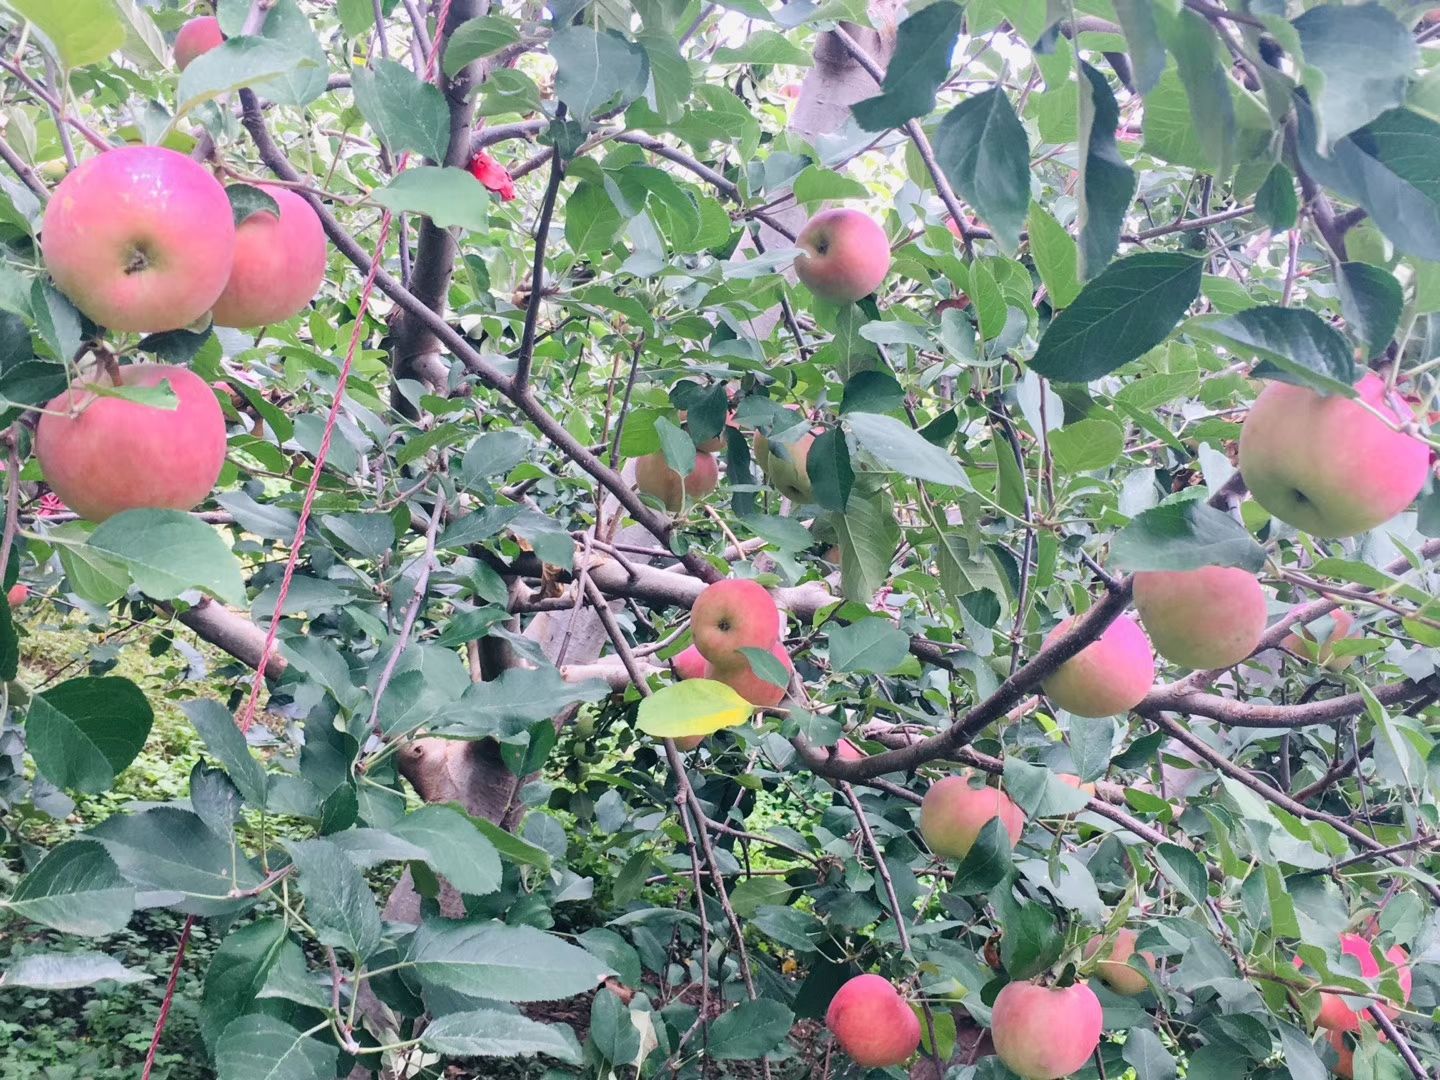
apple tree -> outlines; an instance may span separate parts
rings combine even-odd
[[[64,994],[132,976],[106,947],[126,925],[174,912],[173,971],[158,1010],[134,1017],[133,1075],[322,1080],[338,1076],[1115,1078],[1431,1078],[1440,1062],[1440,489],[1440,19],[1410,0],[872,0],[553,0],[218,0],[0,0],[0,398],[5,485],[0,622],[0,928],[45,934],[0,975],[0,993]],[[105,667],[117,626],[133,648],[223,656],[218,680],[169,686],[202,745],[180,798],[134,805],[74,801],[110,791],[150,739],[157,700]],[[62,623],[96,642],[62,678],[32,679],[22,659]],[[198,998],[197,1039],[181,1044],[166,1020],[188,981]],[[201,1070],[155,1065],[162,1046]],[[196,928],[214,947],[194,969]]]

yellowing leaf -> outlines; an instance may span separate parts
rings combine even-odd
[[[754,707],[726,684],[709,679],[691,679],[665,687],[640,703],[637,724],[641,731],[658,738],[678,738],[697,735],[707,735],[726,727],[734,727],[749,722]]]

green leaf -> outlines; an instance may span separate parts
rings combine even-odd
[[[867,603],[888,580],[891,567],[900,539],[900,530],[889,500],[880,495],[865,495],[857,490],[852,492],[845,511],[832,517],[841,552],[841,574],[842,592],[846,599]]]
[[[1313,311],[1273,306],[1260,306],[1243,310],[1232,315],[1200,316],[1189,321],[1185,328],[1190,334],[1223,346],[1239,355],[1253,356],[1263,361],[1251,375],[1310,387],[1324,393],[1351,393],[1358,376],[1352,352],[1341,335]]]
[[[29,920],[43,924],[63,933],[91,937],[105,936],[120,931],[127,925],[136,906],[135,892],[103,845],[91,839],[77,839],[63,843],[49,851],[34,869],[22,878],[8,899],[0,902],[1,906]]]
[[[127,510],[101,523],[91,535],[87,546],[125,565],[138,589],[155,600],[172,600],[189,590],[199,589],[224,602],[239,606],[245,602],[245,586],[240,564],[219,532],[213,526],[178,510]]]
[[[229,894],[258,886],[261,879],[255,868],[234,843],[215,835],[196,814],[175,807],[159,806],[135,814],[114,814],[89,831],[88,835],[103,843],[123,875],[140,890],[162,894],[162,902],[184,913],[205,916],[229,914],[244,908],[252,901]]]
[[[73,952],[34,953],[23,956],[0,973],[0,987],[20,987],[48,991],[70,990],[93,986],[101,982],[112,982],[124,985],[145,981],[154,978],[152,974],[127,968],[112,957],[96,952],[77,951]]]
[[[1030,170],[1028,136],[1003,89],[998,86],[961,102],[944,117],[935,138],[934,153],[948,180],[988,224],[1006,249],[1015,248],[1030,204]]]
[[[997,815],[984,824],[972,847],[958,865],[950,888],[960,896],[970,896],[988,892],[1012,872],[1013,858],[1009,836]]]
[[[1050,433],[1049,444],[1055,463],[1067,474],[1101,469],[1116,461],[1124,450],[1124,431],[1121,426],[1108,420],[1096,419],[1082,419]]]
[[[67,680],[33,699],[26,721],[27,746],[40,772],[56,786],[93,794],[110,789],[116,778],[142,750],[153,724],[154,714],[142,691],[127,678],[81,678]]]
[[[243,799],[253,808],[261,809],[266,806],[267,780],[264,766],[250,751],[248,744],[233,715],[220,703],[212,699],[201,699],[183,703],[182,709],[198,731],[208,751],[225,770]]]
[[[1257,574],[1265,564],[1265,552],[1244,527],[1227,514],[1195,499],[1167,503],[1141,512],[1111,540],[1110,563],[1114,568],[1126,571],[1184,571],[1210,566],[1238,567]]]
[[[1304,100],[1295,99],[1299,125],[1298,147],[1302,166],[1311,177],[1339,195],[1359,203],[1400,253],[1440,262],[1440,124],[1419,113],[1406,109],[1393,109],[1334,145],[1329,156],[1322,156],[1315,148],[1315,126],[1313,116]]]
[[[813,953],[818,951],[818,943],[824,939],[825,931],[824,925],[813,915],[793,907],[772,904],[760,906],[749,918],[750,924],[772,939],[799,953]]]
[[[655,428],[664,458],[669,467],[683,477],[688,477],[694,470],[696,458],[696,449],[693,441],[685,431],[665,417],[656,419]]]
[[[811,53],[774,30],[760,29],[749,32],[738,45],[718,48],[713,59],[719,64],[743,64],[782,65],[808,67],[814,63]]]
[[[899,382],[889,373],[876,370],[865,370],[857,373],[846,381],[842,393],[840,413],[861,412],[884,413],[899,409],[904,403],[905,393]]]
[[[581,180],[565,204],[565,236],[567,244],[577,253],[594,253],[606,251],[611,247],[624,222],[611,197],[602,185]]]
[[[503,477],[529,456],[533,443],[529,436],[520,430],[488,432],[479,436],[465,452],[460,469],[460,482],[471,489],[481,481],[498,476]]]
[[[1037,903],[1015,903],[1007,897],[998,910],[1006,928],[1000,943],[1001,959],[1006,971],[1012,978],[1023,979],[1039,974],[1055,962],[1064,946],[1064,938],[1057,925],[1055,917],[1045,906]]]
[[[595,701],[608,694],[608,687],[598,679],[568,684],[554,667],[508,669],[500,678],[472,685],[459,701],[434,718],[432,726],[450,736],[474,738],[492,736],[505,727],[515,725],[526,727],[541,719],[553,718],[556,711],[571,704]]]
[[[428,805],[411,812],[390,826],[390,832],[424,850],[432,868],[442,875],[460,892],[469,895],[488,895],[501,887],[502,871],[499,855],[490,840],[477,829],[469,817],[453,808],[439,805]]]
[[[458,227],[473,231],[482,231],[487,227],[489,195],[483,184],[468,172],[458,168],[426,165],[407,169],[384,187],[371,192],[370,200],[396,213],[407,212],[425,215],[439,228]]]
[[[557,1000],[592,990],[613,972],[590,953],[532,927],[489,921],[463,922],[426,918],[411,940],[409,957],[422,981],[475,997],[501,1001],[522,1002]]]
[[[857,412],[846,415],[844,421],[860,445],[888,469],[912,478],[967,489],[971,488],[969,479],[959,462],[945,450],[928,442],[921,434],[902,422],[887,415]]]
[[[217,1044],[215,1053],[218,1080],[334,1080],[339,1063],[339,1049],[335,1045],[324,1043],[271,1016],[253,1014],[236,1018],[226,1027]]]
[[[35,26],[51,46],[62,67],[69,69],[79,68],[102,61],[126,42],[126,30],[113,3],[109,0],[5,0],[6,4]]]
[[[828,200],[862,199],[868,197],[868,189],[859,181],[845,174],[812,164],[804,169],[794,180],[792,188],[796,201],[806,204]]]
[[[177,119],[205,102],[246,87],[255,87],[271,79],[316,69],[316,60],[303,54],[291,45],[265,37],[233,37],[192,61],[181,75],[177,97]]]
[[[865,618],[849,625],[835,627],[829,631],[829,657],[832,668],[839,672],[882,674],[893,671],[903,663],[909,652],[909,636],[886,618]]]
[[[373,0],[338,0],[337,12],[343,31],[348,38],[355,39],[365,37],[373,31],[375,26],[375,8]]]
[[[650,68],[648,56],[644,48],[614,31],[597,31],[587,26],[566,26],[551,37],[548,50],[556,65],[555,93],[576,119],[588,119],[608,106],[622,108],[643,95],[649,80]]]
[[[250,1011],[273,969],[287,950],[299,953],[301,949],[290,937],[283,919],[265,918],[241,927],[225,936],[206,969],[199,1013],[199,1025],[205,1044],[213,1050],[216,1042],[230,1021]]]
[[[1189,103],[1191,118],[1190,128],[1198,142],[1206,164],[1215,175],[1226,178],[1235,164],[1237,124],[1228,75],[1229,59],[1217,34],[1206,18],[1187,8],[1182,8],[1172,23],[1167,37],[1169,46],[1175,57],[1178,73]]]
[[[437,162],[445,159],[450,140],[449,110],[439,87],[421,80],[408,68],[392,59],[373,59],[370,67],[353,67],[351,75],[355,103],[371,128],[390,152],[413,151]]]
[[[1137,1080],[1174,1080],[1177,1075],[1177,1062],[1156,1033],[1148,1028],[1135,1026],[1129,1030],[1122,1054],[1124,1061],[1133,1067]]]
[[[1388,110],[1404,104],[1408,81],[1421,59],[1412,33],[1393,14],[1374,2],[1351,5],[1325,3],[1313,7],[1292,20],[1302,48],[1304,84],[1313,103],[1319,144],[1323,151]]]
[[[453,77],[469,63],[495,54],[521,40],[511,19],[492,15],[479,17],[465,21],[450,34],[444,45],[443,69],[447,77]]]
[[[1152,854],[1162,874],[1194,904],[1202,904],[1208,896],[1208,878],[1203,863],[1193,852],[1172,843],[1159,843]]]
[[[1285,166],[1277,164],[1270,170],[1256,195],[1255,208],[1256,217],[1271,229],[1278,231],[1292,229],[1298,218],[1299,203],[1293,176]]]
[[[496,1009],[477,1009],[458,1013],[448,1013],[433,1020],[425,1027],[421,1042],[426,1048],[441,1054],[466,1057],[519,1059],[543,1055],[577,1067],[583,1063],[583,1053],[572,1031],[564,1025],[548,1025]]]
[[[1375,357],[1384,353],[1396,333],[1404,304],[1403,290],[1395,276],[1383,268],[1367,263],[1351,261],[1340,263],[1337,280],[1342,308],[1349,331],[1367,348],[1367,357]]]
[[[888,65],[879,95],[853,104],[852,111],[860,127],[867,131],[882,131],[901,126],[910,120],[928,115],[935,107],[937,90],[949,74],[951,59],[962,24],[962,7],[951,0],[939,0],[907,17],[898,27],[894,52]]]
[[[776,1048],[786,1036],[794,1022],[794,1016],[788,1007],[781,1002],[765,998],[760,998],[753,1001],[744,1001],[715,1019],[710,1025],[707,1046],[709,1056],[719,1060],[751,1060],[761,1058]]]
[[[1155,87],[1166,66],[1165,48],[1160,38],[1156,22],[1156,6],[1153,0],[1113,0],[1114,11],[1128,43],[1135,87],[1140,94],[1146,94]]]
[[[280,212],[278,204],[274,197],[261,188],[250,184],[230,184],[225,187],[225,192],[231,205],[233,221],[237,228],[256,213],[268,213],[278,219]],[[177,403],[166,406],[172,410],[177,407],[179,401],[171,391],[169,397]],[[162,381],[161,386],[169,387],[168,380]],[[132,388],[151,390],[159,388]]]
[[[831,428],[816,437],[806,457],[806,472],[811,485],[814,501],[827,510],[844,510],[853,486],[854,476],[844,432],[838,428]]]
[[[1030,208],[1028,219],[1029,244],[1036,267],[1050,297],[1052,308],[1061,309],[1069,307],[1081,290],[1078,266],[1078,248],[1075,241],[1050,212],[1036,202]]]
[[[689,679],[663,687],[642,701],[637,711],[636,726],[642,731],[657,738],[678,738],[697,735],[707,735],[727,727],[734,727],[748,722],[755,710],[752,705],[726,684],[710,679]]]
[[[1143,252],[1118,260],[1083,288],[1073,303],[1049,324],[1029,365],[1038,373],[1059,381],[1089,382],[1138,357],[1165,339],[1199,293],[1204,260],[1173,252]]]
[[[382,939],[380,912],[374,895],[357,867],[336,844],[324,839],[290,841],[286,846],[299,873],[298,886],[305,899],[306,919],[316,931],[319,943],[343,948],[358,959],[366,959],[380,947]]]
[[[1114,95],[1104,77],[1090,65],[1082,62],[1080,92],[1080,142],[1084,150],[1080,156],[1079,179],[1080,184],[1079,245],[1081,274],[1086,279],[1092,279],[1103,270],[1117,249],[1126,211],[1134,194],[1137,182],[1133,170],[1123,161],[1115,135],[1119,122],[1119,111]]]

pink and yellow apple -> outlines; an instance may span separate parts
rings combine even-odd
[[[213,320],[218,326],[250,328],[282,322],[305,309],[317,294],[326,272],[326,238],[318,216],[307,200],[285,187],[261,185],[261,189],[276,200],[280,216],[264,210],[251,214],[237,227],[233,261],[227,285],[213,307]]]
[[[1149,643],[1139,625],[1128,616],[1120,615],[1097,638],[1076,655],[1063,663],[1043,683],[1043,690],[1055,705],[1079,716],[1100,717],[1126,712],[1144,699],[1154,682],[1154,657]],[[1067,632],[1076,619],[1072,617],[1064,620],[1051,631],[1044,642],[1048,646]]]
[[[1252,655],[1263,633],[1267,617],[1267,604],[1263,589],[1255,575],[1239,568],[1213,566],[1187,571],[1163,572],[1139,572],[1134,575],[1134,605],[1156,651],[1172,662],[1193,669],[1212,669],[1228,667]]]
[[[1335,538],[1357,535],[1386,522],[1408,507],[1425,483],[1431,457],[1427,446],[1412,436],[1396,431],[1351,399],[1322,395],[1310,389],[1273,381],[1258,395],[1243,424],[1239,444],[1239,470],[1257,502],[1275,517],[1315,536]],[[1388,401],[1385,381],[1373,373],[1366,375],[1355,385],[1361,400],[1393,422],[1409,422],[1413,415],[1403,400]]]
[[[1084,982],[1061,988],[1046,987],[1032,982],[1016,981],[1006,985],[997,996],[992,1009],[991,1034],[997,1056],[1011,1070],[1027,1080],[1058,1080],[1082,1068],[1090,1059],[1098,1046],[1103,1030],[1102,1008],[1093,991]]]
[[[1145,976],[1128,963],[1135,952],[1135,944],[1138,936],[1136,931],[1123,927],[1115,935],[1105,955],[1096,965],[1096,975],[1115,993],[1126,996],[1135,996],[1146,990],[1149,984]],[[1086,945],[1083,951],[1084,959],[1093,959],[1106,941],[1103,935],[1095,935]],[[1155,960],[1153,955],[1147,952],[1139,954],[1151,971],[1155,970]]]
[[[1012,847],[1018,842],[1024,827],[1025,814],[1008,796],[996,788],[973,784],[969,774],[947,776],[931,785],[922,800],[919,829],[931,851],[937,856],[960,859],[968,854],[983,828],[992,819],[998,817]]]
[[[229,278],[235,247],[235,230],[230,203],[223,188],[205,168],[187,156],[160,146],[130,146],[109,150],[82,163],[57,186],[45,213],[41,242],[43,258],[58,287],[93,321],[114,331],[157,332],[187,327],[209,312]]]
[[[119,368],[120,385],[127,387],[155,387],[167,380],[179,401],[176,409],[166,410],[115,397],[97,396],[79,383],[51,401],[38,423],[34,449],[46,482],[67,505],[85,519],[98,522],[125,510],[144,508],[191,509],[210,495],[226,456],[226,434],[223,413],[209,384],[186,368],[153,364],[138,364]]]
[[[707,585],[693,603],[691,614],[691,631],[695,647],[701,655],[713,665],[728,666],[747,662],[739,650],[746,647],[770,649],[780,638],[781,618],[777,607],[769,592],[757,582],[748,579],[732,578]]]
[[[1314,657],[1319,664],[1332,671],[1341,671],[1353,664],[1359,658],[1358,654],[1336,655],[1335,642],[1351,636],[1354,625],[1354,617],[1346,610],[1338,608],[1330,614],[1332,628],[1324,643],[1317,646],[1317,635],[1307,626],[1301,626],[1283,638],[1280,646],[1302,657]]]
[[[683,508],[685,496],[701,498],[715,490],[718,483],[718,462],[712,454],[697,451],[692,472],[682,479],[679,472],[670,467],[663,453],[656,452],[636,459],[635,471],[637,487],[643,493],[661,500],[669,511],[676,512]]]
[[[183,71],[196,57],[217,47],[223,43],[224,39],[217,17],[209,16],[190,19],[178,31],[173,48],[174,57],[178,68]]]
[[[674,656],[671,660],[672,669],[677,679],[682,680],[709,677],[710,665],[693,644]]]
[[[842,1048],[856,1064],[866,1068],[884,1068],[901,1064],[914,1054],[920,1043],[920,1027],[918,1017],[888,980],[874,974],[860,974],[843,984],[832,999],[826,1013],[826,1025]]]
[[[889,242],[882,228],[871,218],[862,212],[851,209],[830,209],[818,213],[806,224],[797,237],[796,244],[801,250],[795,261],[796,275],[818,298],[837,303],[857,301],[875,291],[888,273],[891,261]]]
[[[797,503],[810,503],[813,499],[813,489],[808,474],[808,455],[816,437],[814,432],[808,432],[789,442],[773,441],[757,431],[754,442],[754,458],[768,482],[783,496]]]

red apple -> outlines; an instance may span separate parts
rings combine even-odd
[[[1092,797],[1096,794],[1096,784],[1087,782],[1082,783],[1078,776],[1072,774],[1062,773],[1057,773],[1056,778],[1067,785],[1077,789]]]
[[[1425,483],[1429,468],[1429,448],[1417,439],[1394,430],[1352,400],[1285,383],[1272,382],[1258,395],[1243,424],[1239,441],[1239,466],[1255,500],[1275,517],[1315,536],[1336,538],[1357,535],[1386,522],[1408,507]],[[1413,414],[1403,401],[1388,402],[1384,380],[1372,372],[1355,385],[1361,399],[1392,421],[1409,421]]]
[[[889,981],[875,974],[862,974],[852,978],[840,987],[827,1009],[826,1024],[840,1046],[856,1064],[866,1068],[883,1068],[902,1064],[914,1054],[920,1044],[920,1026],[917,1016]]]
[[[674,656],[671,660],[672,669],[677,679],[682,680],[709,677],[710,665],[699,652],[697,648],[692,644]]]
[[[213,309],[213,321],[220,326],[250,328],[282,322],[305,309],[317,293],[325,277],[327,253],[325,233],[316,212],[303,197],[284,187],[261,185],[262,190],[275,199],[280,211],[278,218],[266,210],[249,215],[236,230],[235,251],[228,282]]]
[[[1138,935],[1133,929],[1121,928],[1116,934],[1105,956],[1096,964],[1096,975],[1115,993],[1126,996],[1135,996],[1146,990],[1149,985],[1144,975],[1129,964],[1129,960],[1135,953],[1135,945]],[[1086,960],[1093,958],[1105,942],[1104,935],[1095,935],[1085,946],[1082,954]],[[1152,954],[1147,952],[1139,954],[1149,968],[1154,972],[1155,960]]]
[[[712,454],[697,452],[693,470],[683,481],[679,473],[670,467],[663,453],[658,452],[637,458],[635,468],[637,488],[643,493],[661,500],[670,512],[677,512],[683,507],[684,497],[701,498],[713,491],[718,483],[718,462]]]
[[[34,449],[46,481],[59,497],[80,516],[98,522],[125,510],[141,508],[191,509],[210,495],[226,456],[226,434],[223,413],[208,383],[184,367],[141,363],[119,368],[121,386],[154,387],[167,380],[178,399],[178,408],[166,410],[118,398],[96,396],[80,383],[53,399],[38,422]]]
[[[838,760],[849,762],[862,760],[868,756],[860,747],[847,738],[841,738],[836,745],[836,756]]]
[[[23,583],[17,583],[8,590],[7,599],[9,604],[12,608],[21,606],[28,600],[30,592],[28,586]]]
[[[212,16],[190,19],[178,31],[173,48],[174,57],[178,68],[183,71],[196,57],[217,47],[225,41],[218,20]]]
[[[969,774],[947,776],[930,786],[922,800],[919,829],[931,851],[938,856],[960,859],[968,854],[983,828],[991,819],[999,817],[1012,847],[1018,842],[1024,827],[1025,814],[1008,796],[996,788],[974,785]]]
[[[1337,655],[1333,643],[1351,636],[1355,618],[1346,610],[1338,608],[1330,614],[1332,628],[1324,643],[1317,646],[1317,635],[1307,626],[1301,626],[1283,638],[1280,646],[1302,657],[1314,656],[1317,662],[1329,670],[1342,671],[1359,659],[1359,654]]]
[[[1134,605],[1157,652],[1174,663],[1194,669],[1226,668],[1248,657],[1255,649],[1266,626],[1267,606],[1264,591],[1255,575],[1239,568],[1215,566],[1176,572],[1139,572],[1134,575]]]
[[[888,240],[882,228],[866,214],[852,209],[829,209],[816,214],[798,234],[796,244],[801,250],[795,261],[796,276],[819,298],[838,303],[856,301],[874,292],[888,273],[891,260]]]
[[[206,169],[185,155],[157,146],[130,146],[110,150],[79,165],[56,188],[46,210],[41,241],[43,258],[58,287],[93,321],[113,330],[136,332],[167,331],[189,326],[208,312],[225,287],[235,249],[235,231],[230,203],[223,188]]]
[[[780,637],[781,617],[773,599],[765,588],[755,581],[736,578],[709,584],[692,604],[691,630],[695,646],[704,658],[717,665],[733,665],[736,660],[745,661],[739,649],[747,647],[769,649]]]
[[[755,673],[746,657],[741,652],[733,662],[712,665],[709,677],[725,683],[751,704],[763,707],[777,706],[787,693],[786,687],[778,687]],[[782,643],[777,642],[771,646],[769,651],[780,662],[787,672],[794,672],[793,661]]]
[[[1097,639],[1059,667],[1043,684],[1044,691],[1056,706],[1085,717],[1102,717],[1126,712],[1142,700],[1154,683],[1154,657],[1144,633],[1133,619],[1122,615],[1114,620]],[[1062,621],[1046,638],[1047,646],[1065,634],[1075,621],[1073,617]]]
[[[1103,1029],[1102,1008],[1093,991],[1082,982],[1063,988],[1051,988],[1028,982],[1010,982],[999,992],[992,1009],[991,1034],[997,1056],[1007,1067],[1027,1080],[1057,1080],[1079,1070],[1089,1061],[1098,1046]]]

